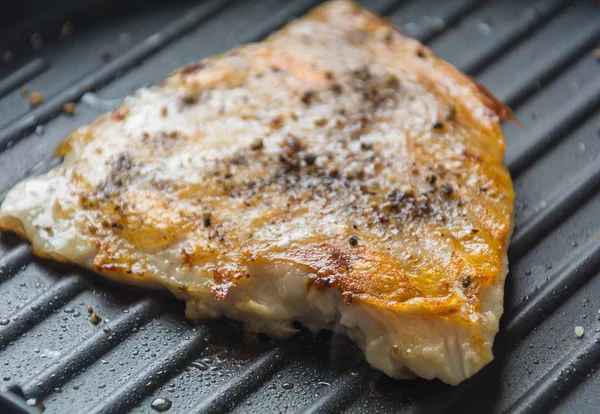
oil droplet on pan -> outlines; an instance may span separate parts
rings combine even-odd
[[[151,404],[152,409],[153,409],[158,412],[164,412],[170,409],[172,404],[172,403],[169,399],[159,397],[159,398],[154,399]]]

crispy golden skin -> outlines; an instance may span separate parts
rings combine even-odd
[[[260,43],[247,45],[177,70],[156,88],[139,92],[110,114],[74,132],[56,151],[66,161],[47,176],[65,190],[52,199],[51,226],[13,214],[10,194],[0,214],[0,226],[33,240],[35,254],[91,266],[98,272],[126,282],[170,286],[192,294],[209,289],[219,300],[258,275],[248,270],[259,264],[287,263],[308,271],[316,287],[339,289],[346,303],[357,301],[396,311],[437,315],[465,325],[478,323],[482,291],[503,284],[514,197],[510,175],[503,165],[504,141],[498,121],[509,113],[468,78],[419,43],[402,35],[386,22],[350,2],[338,1],[322,6]],[[68,226],[80,246],[76,252],[59,244]],[[181,277],[175,272],[208,275],[209,283],[200,283],[191,276]]]

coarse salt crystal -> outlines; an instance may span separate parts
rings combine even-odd
[[[581,326],[576,326],[574,330],[575,334],[578,338],[581,338],[584,334],[584,328]]]

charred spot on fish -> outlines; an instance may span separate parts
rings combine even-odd
[[[482,84],[480,83],[475,83],[483,99],[485,106],[490,110],[501,120],[506,121],[515,121],[519,126],[523,127],[519,121],[514,115],[511,109],[506,105]]]
[[[207,66],[205,62],[197,62],[186,65],[180,70],[181,75],[187,75],[198,72]]]
[[[327,119],[323,118],[319,118],[314,121],[315,126],[319,127],[323,127],[323,126],[327,125],[328,122]]]
[[[456,120],[457,113],[457,109],[455,105],[448,105],[444,110],[444,118],[445,120],[450,122]]]
[[[210,227],[211,225],[211,219],[212,215],[211,212],[203,212],[202,217],[204,227]]]
[[[130,112],[129,108],[125,106],[120,106],[119,108],[115,109],[112,113],[112,118],[116,120],[121,121],[125,119],[129,116]]]
[[[198,102],[199,98],[200,97],[196,94],[192,93],[186,93],[181,97],[181,101],[184,106],[189,106],[194,104]]]
[[[349,305],[351,304],[353,300],[353,296],[351,292],[344,292],[343,295],[343,300],[345,305]]]
[[[466,288],[471,285],[471,279],[469,275],[465,275],[461,280],[462,285],[465,289]]]

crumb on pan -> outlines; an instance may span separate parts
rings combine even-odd
[[[34,107],[38,106],[44,102],[44,94],[40,92],[32,92],[29,96],[30,105]]]
[[[68,115],[73,115],[75,111],[76,105],[77,104],[70,102],[68,102],[63,105],[63,112]]]

